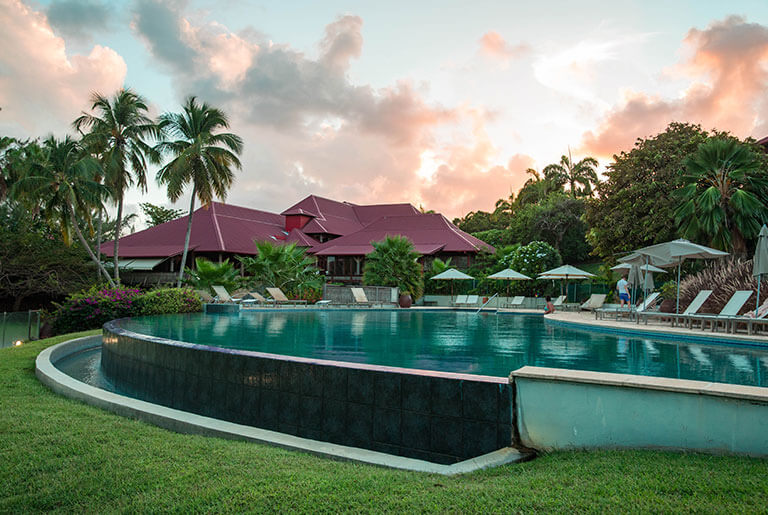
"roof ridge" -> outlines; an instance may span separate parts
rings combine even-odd
[[[445,216],[440,213],[435,213],[440,215],[442,220],[446,223],[451,231],[452,231],[465,241],[470,245],[476,249],[478,248],[478,245],[474,243],[463,235],[466,234],[448,220]]]
[[[223,251],[225,250],[225,246],[219,225],[215,208],[213,200],[211,203],[211,211],[214,227],[219,245],[220,245],[220,250]]]

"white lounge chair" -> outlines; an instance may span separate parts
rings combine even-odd
[[[287,298],[280,288],[274,287],[266,288],[267,292],[271,295],[275,302],[279,304],[305,304],[308,302],[305,300],[292,300]]]
[[[566,299],[566,295],[562,295],[558,297],[553,301],[553,305],[556,307],[563,307]]]
[[[364,290],[358,287],[352,287],[350,289],[352,293],[354,299],[354,303],[363,305],[372,306],[372,303],[368,300]]]
[[[706,323],[709,323],[712,331],[716,331],[722,321],[725,323],[725,330],[727,331],[731,320],[735,317],[747,301],[753,295],[753,290],[743,290],[735,292],[718,315],[708,314],[703,314],[689,315],[686,320],[691,328],[696,321],[700,322],[703,331]]]
[[[228,303],[236,303],[235,299],[232,298],[229,293],[224,286],[218,285],[214,285],[210,288],[215,292],[216,296],[215,300],[219,302]]]
[[[731,327],[731,331],[735,333],[737,331],[739,324],[743,324],[746,326],[748,334],[753,334],[753,330],[755,326],[762,326],[768,324],[768,299],[758,308],[756,316],[754,310],[749,310],[743,315],[738,315],[729,319]]]
[[[580,305],[580,310],[587,310],[591,311],[602,307],[604,303],[606,298],[606,294],[592,294],[589,299]]]
[[[522,307],[523,304],[525,299],[525,296],[516,296],[509,302],[508,307]]]
[[[701,290],[682,313],[678,315],[674,313],[652,312],[644,312],[638,319],[638,324],[641,317],[642,317],[647,325],[649,318],[671,318],[673,327],[676,324],[679,317],[687,317],[696,314],[712,293],[712,290]]]
[[[458,295],[454,301],[454,306],[461,306],[466,305],[467,301],[467,295]]]
[[[467,300],[465,304],[470,307],[472,306],[476,306],[477,305],[479,300],[479,296],[477,295],[467,295]]]

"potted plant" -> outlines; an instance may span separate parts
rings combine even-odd
[[[387,236],[385,240],[371,243],[375,250],[366,256],[366,261],[363,276],[363,284],[368,285],[397,287],[400,293],[399,300],[399,305],[404,308],[410,307],[415,299],[419,298],[423,292],[423,279],[421,267],[417,260],[421,257],[414,249],[412,242],[405,237],[398,235],[394,236]]]

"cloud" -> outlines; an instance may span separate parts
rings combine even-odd
[[[498,32],[490,31],[484,34],[479,40],[481,52],[486,55],[507,60],[524,56],[531,51],[530,46],[524,43],[520,43],[516,45],[510,45]]]
[[[765,99],[768,91],[768,27],[748,22],[742,17],[733,16],[714,22],[704,30],[691,29],[683,41],[684,47],[689,57],[670,71],[691,80],[690,86],[677,98],[666,99],[639,92],[629,92],[622,103],[609,111],[596,130],[583,133],[582,150],[596,155],[607,156],[629,149],[637,138],[647,137],[662,131],[671,121],[685,121],[732,132],[741,137],[752,135],[762,138],[768,130],[768,104]]]
[[[494,168],[482,129],[485,118],[476,116],[464,107],[447,107],[430,103],[425,98],[425,87],[405,77],[381,88],[351,82],[348,72],[352,61],[361,55],[363,44],[363,19],[352,15],[341,16],[326,26],[324,37],[318,42],[316,56],[301,52],[287,44],[277,43],[253,28],[233,33],[217,22],[193,23],[184,14],[183,5],[141,0],[134,11],[133,27],[157,60],[170,71],[179,97],[194,94],[231,113],[233,130],[245,138],[244,170],[229,200],[276,210],[295,198],[314,193],[356,202],[425,201],[431,207],[455,216],[472,203],[470,197],[455,195],[459,184],[458,174],[466,174],[466,186],[488,184],[487,190],[475,196],[491,206],[497,197],[486,199],[510,188],[510,172],[503,166]],[[418,173],[424,151],[432,151],[448,167],[427,183]],[[472,138],[459,144],[437,133],[444,128],[469,131]],[[443,180],[450,195],[438,194]]]
[[[0,12],[0,49],[0,103],[0,132],[22,137],[43,135],[51,131],[66,131],[71,122],[87,104],[88,95],[92,91],[112,92],[122,86],[126,72],[126,65],[123,59],[112,49],[98,45],[94,46],[88,55],[67,55],[64,40],[55,35],[45,15],[27,6],[18,0],[5,0]]]
[[[90,41],[92,32],[105,30],[110,22],[112,13],[110,7],[104,2],[97,0],[55,0],[48,6],[47,15],[48,21],[55,31],[61,35],[83,41]]]

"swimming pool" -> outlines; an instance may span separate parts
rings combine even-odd
[[[367,311],[329,310],[269,310],[227,315],[188,314],[133,318],[116,321],[116,326],[131,332],[201,345],[307,358],[506,378],[510,372],[526,365],[655,376],[758,386],[765,385],[768,372],[768,350],[732,345],[690,343],[662,338],[635,338],[556,326],[546,324],[541,316],[442,311],[374,310]]]

